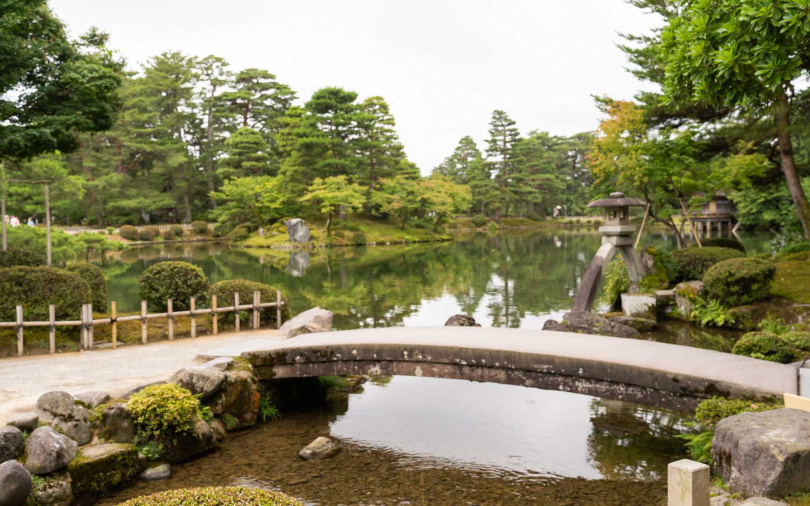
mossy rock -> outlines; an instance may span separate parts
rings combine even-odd
[[[788,344],[778,336],[772,333],[766,332],[751,332],[741,337],[734,346],[732,352],[735,354],[770,361],[782,363],[788,363],[795,359],[795,353]]]
[[[86,503],[91,502],[125,486],[139,475],[142,469],[136,448],[130,444],[123,444],[111,443],[83,447],[76,458],[69,464],[68,471],[72,482],[73,494],[80,503]]]
[[[186,489],[167,491],[147,496],[136,498],[122,503],[118,506],[303,506],[303,503],[283,494],[277,492],[239,487],[208,487],[202,488]]]

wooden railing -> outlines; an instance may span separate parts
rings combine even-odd
[[[240,332],[240,311],[251,311],[249,323],[251,328],[259,329],[261,325],[261,310],[269,308],[276,308],[276,328],[280,328],[282,321],[282,308],[286,303],[282,301],[281,294],[277,289],[275,302],[261,302],[261,292],[257,291],[253,293],[253,302],[249,304],[240,304],[239,293],[234,293],[232,306],[218,307],[217,296],[211,296],[211,308],[196,309],[196,300],[192,297],[189,302],[189,311],[173,311],[173,299],[167,299],[167,311],[162,313],[147,313],[147,301],[142,300],[140,314],[117,317],[116,301],[111,301],[111,312],[109,317],[94,319],[92,304],[82,304],[80,320],[55,321],[55,305],[49,305],[49,321],[24,321],[23,309],[21,305],[16,306],[16,322],[0,322],[0,328],[16,327],[17,346],[18,356],[24,356],[24,328],[29,327],[47,327],[49,331],[49,345],[50,353],[56,353],[56,327],[81,327],[81,349],[94,350],[94,327],[101,325],[111,325],[111,346],[116,349],[118,342],[117,330],[118,323],[133,321],[141,321],[141,340],[145,345],[148,341],[148,320],[153,319],[168,318],[168,340],[174,340],[174,318],[188,316],[190,320],[190,336],[195,339],[197,328],[197,316],[212,314],[211,329],[213,335],[218,334],[219,313],[235,313],[235,331]]]

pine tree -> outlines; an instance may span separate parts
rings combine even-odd
[[[453,153],[448,157],[438,166],[434,168],[433,173],[451,178],[455,182],[461,184],[467,184],[470,170],[470,166],[473,162],[482,158],[482,154],[475,142],[470,136],[465,136],[459,142]]]
[[[487,142],[487,154],[495,174],[495,180],[500,189],[499,202],[501,206],[496,215],[496,219],[504,214],[508,214],[509,207],[516,199],[513,182],[515,175],[514,153],[513,149],[520,136],[519,131],[515,126],[515,122],[503,111],[496,110],[492,116],[489,131],[490,136]]]
[[[221,161],[220,166],[216,171],[222,180],[239,177],[270,175],[275,175],[271,168],[271,156],[270,149],[261,134],[257,131],[244,126],[232,134],[225,143],[225,152],[227,157]]]

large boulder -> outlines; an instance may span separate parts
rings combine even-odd
[[[70,476],[64,473],[57,473],[42,477],[35,481],[31,496],[37,506],[70,506],[74,504],[74,498]]]
[[[107,402],[111,399],[110,395],[105,392],[96,391],[92,392],[87,392],[79,394],[74,396],[75,400],[81,403],[90,408],[95,408]]]
[[[445,326],[477,327],[481,327],[481,325],[476,323],[475,319],[470,316],[462,314],[454,315],[449,318],[444,325]]]
[[[143,469],[136,448],[130,444],[124,444],[111,443],[83,447],[79,453],[78,457],[70,463],[68,470],[72,482],[73,492],[77,500],[81,502],[89,502],[104,496],[117,489],[121,488],[138,476]]]
[[[0,464],[0,506],[24,506],[31,491],[33,486],[32,478],[29,472],[23,465],[16,461],[12,460]]]
[[[135,433],[134,421],[127,409],[126,404],[122,403],[115,403],[104,408],[101,412],[99,420],[99,436],[104,439],[118,443],[132,443]]]
[[[22,433],[18,428],[10,426],[3,427],[0,427],[0,463],[16,459],[25,451],[25,441]]]
[[[225,373],[219,369],[213,368],[190,368],[180,370],[173,375],[170,381],[188,390],[194,395],[199,395],[203,401],[217,392],[225,380]]]
[[[339,452],[341,448],[339,444],[331,439],[326,437],[319,437],[299,452],[300,457],[306,460],[317,460],[329,458]]]
[[[65,435],[58,433],[53,428],[45,426],[37,429],[29,436],[27,444],[27,459],[25,463],[26,468],[33,474],[48,474],[65,468],[78,455],[78,446],[77,442]]]
[[[40,421],[55,428],[75,441],[80,445],[88,444],[92,439],[92,430],[90,420],[90,412],[85,408],[76,404],[75,399],[65,392],[56,391],[43,394],[37,401],[37,411]]]
[[[211,409],[213,414],[227,420],[225,425],[228,431],[238,430],[254,426],[257,421],[259,408],[260,394],[253,377],[249,372],[236,370],[224,373],[224,380],[220,389],[211,399],[205,402]]]
[[[302,219],[294,218],[284,222],[288,229],[289,239],[290,242],[305,243],[309,242],[311,236],[309,228]]]
[[[564,315],[562,322],[557,322],[553,320],[548,320],[544,325],[543,330],[610,336],[614,337],[631,338],[640,339],[641,335],[637,330],[621,323],[612,321],[602,316],[591,313],[587,311],[573,311]]]
[[[782,497],[791,493],[810,490],[810,413],[791,409],[779,409],[757,413],[745,413],[721,420],[717,425],[712,445],[712,456],[716,467],[715,471],[734,492],[747,496]]]
[[[39,416],[33,412],[27,413],[20,413],[9,418],[6,422],[7,425],[18,428],[20,431],[29,432],[29,433],[36,429],[39,425]]]
[[[291,338],[301,334],[332,331],[333,313],[318,307],[314,307],[297,315],[283,324],[279,330],[280,335],[284,338]]]

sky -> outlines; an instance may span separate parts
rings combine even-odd
[[[483,150],[493,109],[506,110],[524,134],[536,130],[563,136],[596,129],[601,118],[591,96],[605,95],[618,99],[631,99],[640,89],[651,89],[626,71],[627,59],[617,46],[622,40],[618,33],[644,33],[661,21],[619,0],[365,0],[49,0],[53,10],[67,25],[75,37],[94,25],[111,34],[110,46],[120,52],[134,70],[152,56],[174,49],[194,56],[218,55],[229,61],[233,70],[253,67],[268,70],[295,90],[302,104],[319,87],[338,86],[358,92],[361,98],[380,95],[388,101],[408,156],[426,175],[451,153],[463,135],[471,135]]]

